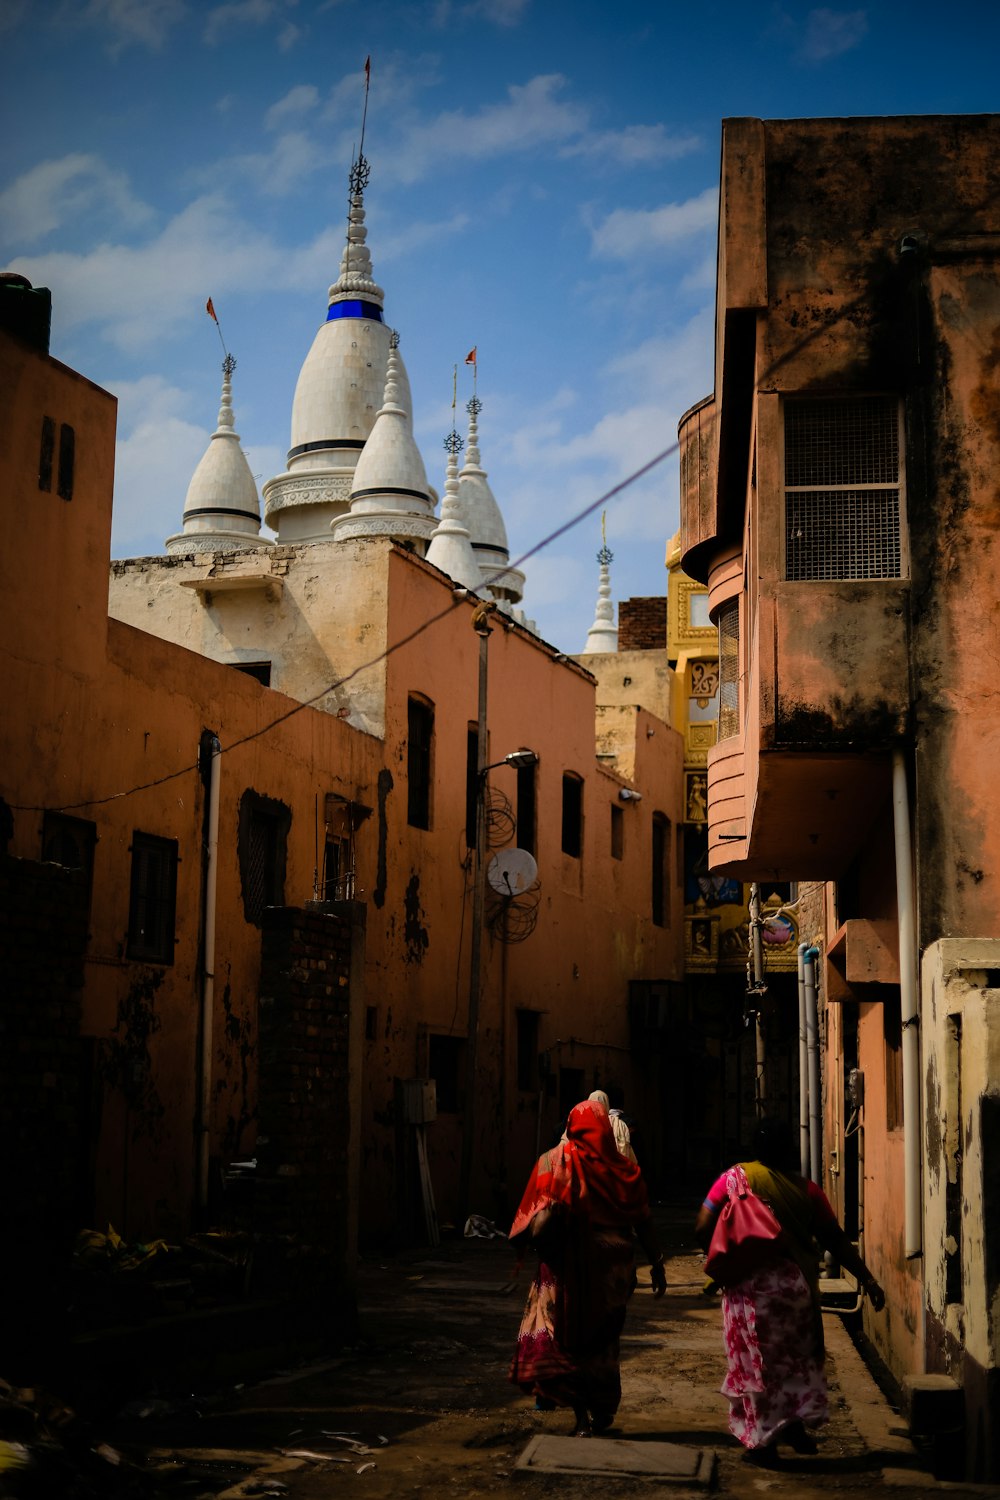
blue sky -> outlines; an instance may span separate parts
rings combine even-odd
[[[0,262],[53,289],[53,354],[115,393],[120,401],[113,555],[155,553],[179,526],[187,483],[216,422],[222,350],[204,302],[211,295],[237,366],[234,393],[238,428],[259,486],[284,466],[294,385],[337,274],[346,221],[348,171],[359,133],[366,54],[373,60],[365,151],[372,168],[365,204],[374,269],[411,378],[415,431],[433,484],[442,492],[454,364],[459,363],[460,431],[472,383],[463,357],[478,347],[481,451],[517,557],[675,439],[679,414],[712,389],[712,306],[721,119],[728,117],[990,112],[999,106],[1000,7],[992,3],[827,5],[555,0],[132,0],[1,0],[0,83],[6,147],[0,167]],[[525,607],[546,638],[568,652],[581,649],[596,606],[600,518],[596,514],[528,562]],[[677,467],[671,459],[608,508],[614,598],[664,592],[664,542],[677,526]]]

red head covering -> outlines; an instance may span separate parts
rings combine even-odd
[[[540,1209],[557,1204],[602,1225],[636,1224],[649,1215],[647,1190],[638,1166],[618,1153],[609,1115],[600,1103],[588,1099],[571,1110],[564,1140],[536,1162],[510,1231],[511,1238],[523,1232]]]

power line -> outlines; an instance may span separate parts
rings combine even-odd
[[[306,700],[297,703],[262,727],[223,747],[216,753],[225,755],[262,737],[349,683],[356,677],[387,660],[455,610],[469,596],[467,592],[453,594],[447,605],[371,659],[359,665]],[[517,568],[573,529],[597,510],[608,504],[678,451],[680,444],[676,441],[663,450],[533,545],[511,563],[485,580],[486,587],[502,579],[511,568]],[[67,812],[104,805],[166,784],[199,769],[196,761],[165,775],[112,794],[59,805],[55,808],[38,805],[11,804],[13,811],[38,812],[52,811]]]

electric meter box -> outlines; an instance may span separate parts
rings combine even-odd
[[[434,1080],[417,1079],[402,1081],[402,1109],[403,1123],[409,1125],[421,1125],[434,1121],[437,1115],[436,1098],[436,1084]]]

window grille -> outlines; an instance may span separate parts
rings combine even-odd
[[[784,408],[786,578],[791,581],[896,578],[902,576],[901,497],[901,466],[898,401],[892,397],[787,401]]]
[[[719,639],[719,698],[718,737],[719,741],[738,735],[740,726],[739,714],[739,599],[732,599],[721,606],[718,615]]]
[[[581,778],[574,773],[564,773],[562,783],[562,835],[561,844],[562,852],[574,858],[580,858],[582,854],[583,816],[583,783]]]
[[[433,705],[411,696],[408,701],[407,769],[408,781],[408,825],[427,830],[431,825],[431,798],[432,750],[434,723]]]
[[[280,802],[248,790],[241,796],[238,829],[238,855],[244,916],[248,922],[260,927],[266,907],[283,906],[288,834],[291,820],[290,810]]]

